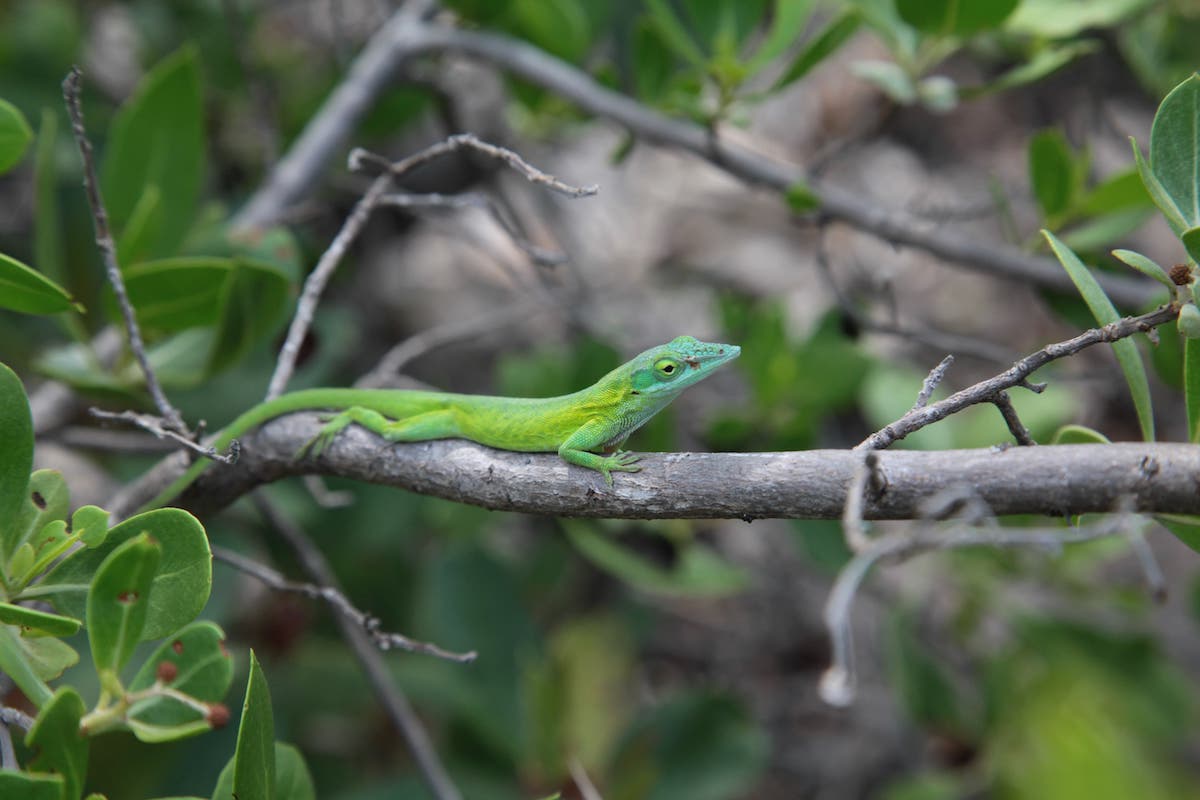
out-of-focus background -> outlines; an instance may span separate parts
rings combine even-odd
[[[268,490],[325,551],[351,599],[392,629],[481,656],[469,667],[393,652],[386,664],[419,713],[451,775],[467,798],[587,797],[569,770],[582,769],[608,800],[758,798],[1168,798],[1200,795],[1195,676],[1200,668],[1200,589],[1194,552],[1161,531],[1151,535],[1170,595],[1155,605],[1123,538],[1054,550],[959,550],[880,567],[866,582],[853,612],[861,685],[853,706],[833,709],[816,692],[830,655],[821,609],[848,552],[836,521],[592,521],[498,513],[394,490],[327,481],[354,502],[323,509],[299,481]],[[404,183],[410,192],[481,192],[521,237],[564,259],[540,265],[484,207],[376,210],[321,303],[293,386],[350,385],[407,336],[427,335],[405,374],[445,390],[533,396],[575,391],[640,350],[682,334],[740,344],[742,359],[684,395],[629,442],[635,451],[848,448],[909,409],[929,368],[955,353],[942,393],[999,372],[1016,358],[1095,324],[1079,297],[902,246],[809,207],[807,193],[755,186],[714,159],[655,144],[488,59],[434,47],[402,63],[313,183],[252,246],[274,268],[246,295],[240,324],[223,305],[186,302],[217,290],[204,278],[143,313],[159,374],[186,417],[216,428],[261,398],[303,276],[325,249],[372,178],[345,169],[351,146],[398,159],[459,131],[505,146],[571,185],[599,184],[596,197],[566,199],[481,156],[460,152],[415,171]],[[1106,252],[1126,246],[1167,265],[1187,258],[1137,179],[1128,137],[1146,145],[1157,102],[1199,63],[1200,9],[1188,0],[941,2],[754,0],[454,0],[429,8],[429,23],[533,47],[646,107],[710,129],[713,138],[801,168],[871,208],[904,211],[915,225],[1030,258],[1048,253],[1037,230],[1049,227],[1104,273],[1137,278]],[[84,106],[125,269],[166,259],[230,256],[229,226],[401,5],[375,0],[201,0],[197,2],[10,0],[0,4],[0,94],[30,121],[34,149],[0,180],[0,249],[67,286],[90,312],[39,318],[0,312],[0,355],[33,389],[54,378],[77,396],[38,439],[37,463],[65,471],[74,502],[102,504],[161,456],[147,437],[95,425],[85,407],[145,408],[135,368],[98,364],[90,342],[113,319],[59,85],[73,62],[84,70]],[[229,702],[236,718],[251,646],[269,678],[277,737],[300,747],[323,799],[431,797],[323,606],[278,593],[219,565],[205,616],[226,628],[238,667]],[[118,733],[95,740],[87,784],[111,799],[209,793],[237,732],[228,729],[161,746]],[[1123,441],[1142,437],[1112,352],[1095,350],[1053,366],[1046,393],[1013,392],[1022,419],[1040,443],[1073,422]],[[1187,438],[1178,338],[1170,325],[1146,352],[1160,440]],[[205,521],[211,540],[295,574],[294,560],[245,504]],[[954,416],[898,445],[931,449],[993,446],[1012,438],[990,406]],[[63,678],[96,693],[86,662]],[[1164,300],[1149,289],[1130,314]]]

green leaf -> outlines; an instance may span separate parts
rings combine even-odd
[[[65,786],[64,797],[72,799],[80,797],[87,772],[89,748],[88,740],[80,730],[80,723],[85,711],[83,700],[73,687],[66,686],[59,689],[50,701],[42,708],[25,738],[26,745],[37,752],[37,757],[29,764],[29,771],[53,773],[62,776]]]
[[[56,153],[58,116],[49,109],[43,109],[35,156],[34,177],[36,210],[34,221],[34,260],[39,272],[56,280],[62,280],[64,275],[62,220],[57,200],[57,175]]]
[[[1018,8],[1007,21],[1005,27],[1006,31],[1045,39],[1067,39],[1090,29],[1102,30],[1112,28],[1127,17],[1150,4],[1154,0],[1022,0]]]
[[[69,616],[84,617],[90,581],[106,558],[120,546],[144,533],[156,539],[163,553],[150,594],[149,608],[142,636],[147,640],[164,638],[195,619],[206,603],[211,590],[211,553],[203,527],[191,514],[178,508],[157,509],[134,516],[111,528],[101,546],[74,552],[53,568],[42,581],[23,592],[23,597],[48,597],[60,612]]]
[[[59,639],[51,637],[35,637],[21,636],[19,641],[27,661],[36,674],[41,680],[50,681],[58,679],[64,671],[79,662],[79,654],[71,646]]]
[[[855,61],[851,66],[852,74],[874,85],[893,101],[901,105],[911,105],[917,100],[917,89],[908,73],[901,67],[893,62],[874,60]]]
[[[1050,444],[1102,444],[1111,442],[1106,435],[1086,426],[1075,424],[1069,424],[1060,427],[1055,433],[1051,440]]]
[[[851,10],[843,13],[826,24],[819,33],[808,42],[772,87],[772,91],[778,90],[800,79],[827,57],[838,50],[858,29],[863,19],[859,14]]]
[[[233,795],[239,800],[272,800],[274,793],[276,770],[274,755],[274,729],[269,689],[264,675],[255,654],[251,650],[250,659],[250,671],[234,757],[233,774]]]
[[[207,367],[209,373],[215,373],[237,362],[262,338],[274,330],[287,303],[289,284],[286,274],[274,265],[237,258],[237,266],[226,285],[222,298],[220,315]]]
[[[717,596],[734,592],[744,588],[747,578],[745,573],[695,541],[679,547],[673,568],[664,568],[614,541],[588,523],[576,520],[560,520],[569,539],[579,552],[595,565],[635,587],[658,594]]]
[[[0,97],[0,175],[8,171],[22,159],[30,141],[33,135],[29,125],[24,116],[17,108]]]
[[[1080,56],[1087,55],[1100,49],[1100,43],[1089,40],[1079,40],[1060,45],[1046,46],[1016,66],[984,84],[962,89],[963,97],[974,98],[1034,83],[1063,67]]]
[[[754,74],[783,54],[801,35],[812,8],[813,0],[775,0],[772,11],[770,27],[762,42],[746,64],[748,75]]]
[[[1148,193],[1156,205],[1163,214],[1173,231],[1180,237],[1189,226],[1181,210],[1156,176],[1144,158],[1134,138],[1130,137],[1131,144],[1139,175]]]
[[[1194,551],[1200,554],[1200,517],[1185,515],[1177,515],[1161,514],[1155,516],[1155,520],[1162,525],[1182,542]]]
[[[275,747],[276,780],[275,785],[275,796],[289,800],[316,800],[316,792],[310,772],[300,751],[292,745],[276,742]]]
[[[61,520],[66,517],[69,505],[69,491],[61,474],[54,470],[36,470],[29,478],[25,496],[6,534],[4,542],[6,553],[14,553],[23,544],[30,541],[38,534],[45,530],[47,525],[56,520]]]
[[[0,770],[0,797],[15,798],[22,800],[61,800],[65,795],[65,782],[61,776]]]
[[[53,693],[40,676],[34,666],[26,650],[27,641],[20,636],[19,630],[12,626],[0,625],[0,672],[8,676],[29,700],[41,708],[52,699]]]
[[[819,209],[821,205],[821,200],[818,194],[804,181],[797,181],[788,187],[785,196],[786,201],[790,209],[797,214],[804,214]]]
[[[161,332],[170,332],[214,324],[219,317],[226,284],[237,267],[235,259],[206,257],[178,257],[134,264],[124,270],[126,288],[140,323],[146,329]],[[106,298],[106,309],[111,319],[119,319],[119,310],[110,291]]]
[[[31,314],[52,314],[75,309],[81,313],[85,308],[79,303],[63,288],[48,278],[12,257],[0,253],[0,308]]]
[[[175,677],[166,684],[171,688],[205,703],[216,703],[224,698],[233,677],[232,656],[224,649],[224,633],[212,622],[194,622],[165,641],[147,658],[128,687],[131,692],[149,689],[158,680],[161,664],[173,664]],[[135,703],[129,710],[128,723],[136,737],[149,742],[175,739],[212,729],[207,716],[197,709],[174,698],[160,696]]]
[[[142,635],[149,609],[149,600],[162,554],[162,548],[149,534],[143,533],[117,547],[101,564],[91,584],[87,600],[86,618],[93,659],[100,674],[118,675],[132,654]]]
[[[204,128],[199,66],[195,49],[188,45],[165,59],[149,72],[114,119],[101,171],[101,182],[113,226],[123,236],[147,187],[154,186],[161,198],[157,230],[138,235],[145,243],[145,251],[154,257],[174,255],[194,220],[204,169]]]
[[[1030,179],[1034,193],[1045,219],[1053,218],[1065,212],[1073,203],[1076,186],[1074,154],[1062,133],[1055,128],[1039,132],[1029,142],[1028,160]]]
[[[1200,339],[1192,338],[1185,338],[1184,343],[1184,393],[1187,413],[1189,441],[1193,443],[1200,443]]]
[[[1048,230],[1042,230],[1043,235],[1049,243],[1059,261],[1064,267],[1097,321],[1102,325],[1118,321],[1120,316],[1092,274],[1073,252]],[[1154,441],[1154,424],[1148,382],[1144,366],[1136,346],[1131,339],[1126,338],[1111,343],[1129,387],[1145,441]]]
[[[1191,227],[1183,232],[1181,236],[1181,240],[1184,245],[1187,252],[1192,261],[1200,262],[1200,227]]]
[[[127,265],[148,257],[148,252],[154,245],[154,239],[160,230],[164,211],[160,188],[155,184],[147,184],[133,208],[117,242],[117,254],[118,264]]]
[[[1121,249],[1112,250],[1112,255],[1124,263],[1169,288],[1173,288],[1173,283],[1166,271],[1154,261],[1138,252]]]
[[[928,34],[948,36],[964,36],[999,27],[1017,7],[1019,0],[896,0],[896,9],[902,19],[919,30]]]
[[[71,522],[72,534],[80,539],[84,545],[93,549],[102,543],[107,534],[110,512],[95,506],[88,505],[81,507],[74,512]]]
[[[637,97],[649,101],[658,101],[666,91],[672,75],[674,64],[670,51],[664,44],[657,27],[649,20],[643,17],[639,20],[633,33],[631,49],[634,69],[633,79]]]
[[[0,623],[17,626],[51,636],[62,637],[71,636],[77,632],[82,624],[79,620],[26,607],[0,602]]]
[[[1088,252],[1104,250],[1143,225],[1153,212],[1153,208],[1130,208],[1098,216],[1086,222],[1072,226],[1070,230],[1062,232],[1061,239],[1074,250]]]
[[[1087,192],[1078,204],[1078,212],[1085,215],[1097,215],[1115,211],[1131,209],[1153,209],[1153,202],[1146,191],[1135,166],[1123,171],[1112,174]]]
[[[5,445],[0,450],[0,546],[0,556],[6,560],[16,549],[24,531],[15,531],[15,519],[29,496],[27,490],[30,480],[34,441],[31,415],[23,384],[17,376],[8,366],[0,362],[0,441]]]
[[[1200,226],[1200,76],[1194,73],[1168,94],[1157,109],[1151,131],[1149,159],[1150,168],[1162,188],[1182,217],[1184,230]]]
[[[511,0],[507,4],[511,16],[522,36],[544,50],[572,63],[581,63],[587,55],[592,38],[587,12],[578,0],[559,0],[553,3],[546,3],[539,0]]]
[[[668,0],[647,0],[647,8],[650,18],[666,45],[678,56],[698,69],[703,69],[707,59],[688,30],[675,13]]]

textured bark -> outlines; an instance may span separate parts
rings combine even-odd
[[[236,466],[213,465],[176,503],[203,514],[224,507],[260,484],[301,474],[337,475],[495,509],[564,516],[628,518],[841,518],[849,483],[864,458],[862,452],[839,450],[763,453],[672,453],[643,455],[641,473],[615,474],[615,488],[609,489],[596,473],[568,465],[554,454],[521,454],[494,450],[460,440],[391,445],[356,427],[347,428],[319,459],[293,460],[293,455],[321,426],[317,413],[300,413],[275,420],[242,439],[243,455]],[[921,516],[921,504],[943,491],[969,487],[998,514],[1038,513],[1056,515],[1112,510],[1121,498],[1133,497],[1139,510],[1167,513],[1200,513],[1200,445],[1154,443],[1121,443],[934,451],[878,451],[882,490],[869,489],[863,515],[870,519],[908,519]],[[171,478],[164,464],[117,501],[114,513],[125,515]]]

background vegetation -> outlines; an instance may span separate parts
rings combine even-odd
[[[472,132],[574,185],[600,184],[595,198],[562,199],[479,154],[461,150],[403,177],[406,193],[481,193],[466,203],[374,210],[321,303],[291,386],[350,385],[405,340],[411,377],[450,390],[543,396],[579,389],[639,350],[683,333],[740,344],[742,359],[661,414],[630,443],[639,451],[847,449],[910,409],[928,370],[949,352],[958,356],[936,397],[1001,371],[1022,354],[1175,298],[1179,325],[1059,362],[1038,374],[1046,392],[1013,391],[1012,402],[1035,441],[1195,440],[1200,424],[1197,309],[1164,273],[1197,254],[1195,113],[1198,14],[1187,0],[820,0],[458,0],[453,3],[13,0],[0,10],[0,360],[0,557],[5,601],[0,604],[0,797],[249,797],[688,798],[1184,797],[1200,793],[1195,675],[1200,662],[1194,519],[1160,516],[1148,549],[1139,534],[1053,548],[951,550],[883,569],[863,586],[852,618],[860,672],[854,705],[834,709],[818,691],[832,655],[821,613],[835,577],[853,555],[832,520],[580,520],[503,513],[340,479],[276,484],[200,524],[175,508],[111,527],[103,508],[170,448],[143,431],[98,423],[86,409],[153,411],[137,364],[112,330],[122,321],[102,267],[60,83],[75,63],[121,268],[158,377],[187,422],[217,428],[262,398],[305,276],[326,250],[371,179],[343,166],[352,146],[400,159],[458,132]],[[479,657],[469,665],[395,650],[375,659],[412,705],[452,786],[441,785],[408,746],[327,606],[208,559],[210,546],[324,584],[281,528],[310,534],[354,606],[379,617],[383,628]],[[318,154],[311,183],[264,206],[274,164],[287,157],[401,16],[408,15],[419,47],[375,91],[334,152]],[[1013,440],[996,410],[978,406],[920,431],[896,446],[931,449],[989,447]],[[635,112],[596,108],[536,59],[548,55],[563,69],[633,100]],[[988,521],[1007,530],[1096,524],[1028,516]],[[930,527],[922,520],[877,525],[881,537]],[[1154,111],[1177,85],[1178,119]],[[1146,570],[1168,595],[1159,604],[1141,583]],[[1127,136],[1150,153],[1140,172]]]

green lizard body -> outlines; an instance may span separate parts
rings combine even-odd
[[[611,487],[613,471],[638,472],[637,455],[619,450],[628,437],[682,392],[740,354],[739,346],[703,342],[683,335],[669,343],[645,351],[601,378],[596,384],[572,394],[548,398],[516,398],[405,390],[326,388],[296,391],[257,405],[238,417],[209,443],[221,451],[246,432],[270,420],[296,411],[317,410],[335,411],[321,432],[296,455],[317,455],[329,445],[338,432],[352,422],[392,442],[411,442],[447,438],[462,438],[500,449],[521,452],[557,452],[565,461],[600,472]],[[207,462],[197,462],[140,510],[159,507],[182,492],[208,467]]]

